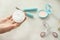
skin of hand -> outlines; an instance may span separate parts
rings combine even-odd
[[[13,20],[11,15],[10,17],[8,17],[5,19],[0,21],[0,34],[7,32],[15,28],[20,26],[26,19],[26,16],[25,19],[20,23],[18,23],[14,21]]]

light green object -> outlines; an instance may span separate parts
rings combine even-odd
[[[24,12],[37,12],[37,8],[26,8],[28,9],[24,9]]]
[[[33,18],[33,14],[32,14],[28,12],[26,12],[26,16],[29,16],[27,17]]]

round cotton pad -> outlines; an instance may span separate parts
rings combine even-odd
[[[46,18],[48,15],[48,13],[44,11],[40,11],[39,16],[41,18]]]
[[[14,21],[19,23],[23,21],[25,19],[25,15],[23,11],[19,10],[18,10],[14,12],[12,16],[12,17]]]

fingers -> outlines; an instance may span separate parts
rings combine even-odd
[[[12,27],[15,28],[21,25],[20,23],[15,23],[10,26],[14,26]]]
[[[21,24],[16,23],[9,25],[9,26],[4,28],[0,28],[0,34],[7,32],[19,26]]]
[[[12,19],[11,18],[12,24],[16,23],[21,24],[26,20],[26,16],[25,19],[21,22],[20,23],[16,22]]]
[[[26,19],[26,18],[20,23],[16,23],[16,22],[12,20],[12,19],[11,17],[9,21],[11,22],[7,22],[12,24],[10,25],[9,26],[4,28],[0,28],[0,34],[7,32],[15,28],[20,26]]]
[[[8,17],[0,21],[0,23],[2,23],[6,22],[6,21],[11,19],[13,17],[11,16]]]

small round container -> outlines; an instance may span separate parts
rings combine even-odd
[[[25,18],[26,17],[24,12],[20,10],[18,10],[14,12],[12,16],[13,20],[18,23],[21,23]]]
[[[47,18],[49,14],[45,11],[40,11],[38,15],[39,15],[39,17],[43,19]]]

